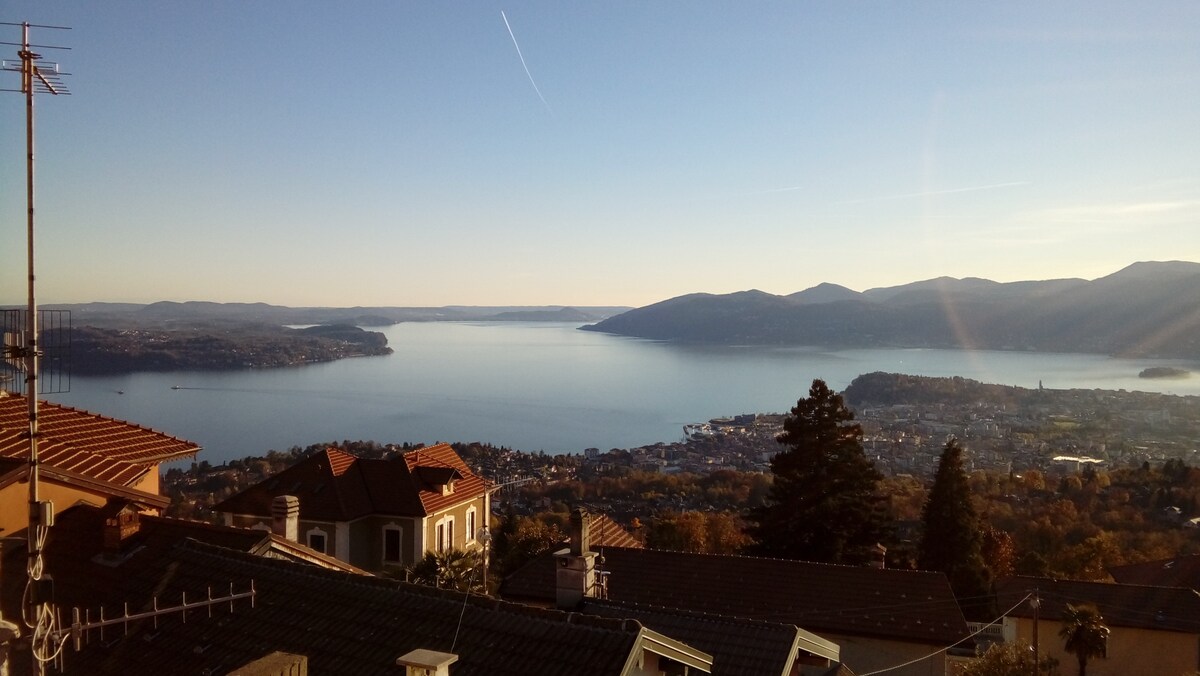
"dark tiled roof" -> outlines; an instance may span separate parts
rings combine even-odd
[[[1193,589],[1065,580],[1030,577],[1011,577],[997,583],[997,606],[1001,611],[1017,605],[1011,614],[1020,617],[1032,617],[1032,609],[1028,603],[1017,603],[1035,589],[1041,602],[1040,617],[1058,620],[1068,604],[1090,603],[1096,605],[1105,621],[1111,627],[1126,627],[1200,634],[1200,595]]]
[[[386,460],[359,458],[334,448],[312,455],[277,474],[227,499],[214,507],[215,511],[268,517],[271,513],[271,501],[277,495],[294,495],[300,500],[300,519],[324,521],[348,521],[372,514],[419,517],[478,496],[488,489],[486,481],[472,473],[447,444],[408,453],[404,457]],[[418,469],[424,472],[426,468],[438,476],[456,473],[463,478],[456,480],[453,493],[442,497],[440,485],[429,484],[416,475]]]
[[[248,555],[189,541],[162,556],[157,569],[123,581],[122,593],[142,607],[156,591],[161,606],[177,602],[182,591],[191,599],[201,598],[207,588],[242,591],[253,580],[258,594],[254,607],[242,600],[231,615],[224,606],[214,608],[213,618],[194,610],[184,625],[177,616],[161,620],[156,630],[148,621],[132,627],[129,636],[106,647],[94,639],[82,653],[66,655],[66,674],[170,673],[180,676],[225,673],[277,650],[307,656],[310,674],[395,675],[402,672],[394,660],[417,647],[459,654],[453,669],[455,676],[525,674],[620,675],[643,627],[635,621],[606,619],[539,609],[382,579],[341,573]]]
[[[1170,587],[1185,587],[1200,591],[1200,553],[1173,558],[1107,568],[1113,579],[1120,583]]]
[[[45,464],[96,479],[121,485],[129,485],[156,467],[158,462],[192,456],[201,449],[198,445],[137,425],[42,400],[39,404],[39,459]],[[26,398],[5,394],[0,397],[0,457],[28,458],[28,407]]]
[[[669,608],[656,607],[606,600],[586,600],[580,608],[580,612],[605,617],[634,619],[650,629],[677,639],[713,655],[712,676],[767,676],[773,674],[784,676],[790,673],[793,659],[792,650],[796,643],[800,630],[792,625],[712,615]]]
[[[67,607],[121,602],[120,596],[112,595],[123,586],[125,578],[140,576],[155,566],[161,557],[185,540],[191,539],[238,551],[264,555],[284,556],[333,569],[365,573],[351,566],[316,552],[302,545],[285,541],[266,531],[221,526],[195,521],[140,515],[138,531],[123,543],[120,555],[103,559],[105,518],[114,515],[127,503],[115,500],[103,507],[80,504],[69,508],[58,514],[45,547],[46,570],[54,576],[56,601]],[[14,571],[24,574],[24,549],[9,546],[4,563],[5,584],[17,584],[7,576]],[[12,595],[20,592],[6,587],[4,612],[12,610]]]
[[[946,646],[963,638],[970,632],[945,576],[940,573],[869,568],[741,556],[726,556],[625,548],[607,548],[603,569],[609,572],[608,589],[609,599],[792,624],[810,631],[866,636]],[[516,600],[552,601],[555,597],[555,562],[552,554],[537,558],[504,580],[500,594]]]

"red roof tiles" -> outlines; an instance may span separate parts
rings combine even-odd
[[[443,444],[388,460],[359,458],[332,447],[309,457],[213,507],[216,511],[236,514],[267,516],[271,514],[271,501],[277,495],[293,495],[300,500],[300,518],[321,521],[348,521],[372,514],[421,517],[478,496],[487,490],[488,483],[470,471],[449,445]],[[441,485],[430,483],[429,479],[444,480],[455,475],[454,492],[442,496]]]
[[[433,513],[463,501],[463,495],[478,495],[487,490],[488,486],[487,482],[474,474],[470,470],[449,444],[444,443],[409,452],[404,455],[404,461],[409,470],[416,475],[419,480],[415,482],[420,500],[426,513]],[[431,483],[429,479],[435,477],[441,481],[445,477],[436,472],[419,472],[425,468],[449,468],[457,471],[462,478],[454,481],[454,489],[452,493],[443,495],[440,484]]]
[[[44,464],[100,480],[121,485],[130,485],[157,466],[159,462],[195,455],[201,448],[196,444],[130,423],[49,402],[40,402],[38,418],[39,432],[39,458]],[[22,397],[4,394],[0,398],[0,457],[28,459],[28,401]]]

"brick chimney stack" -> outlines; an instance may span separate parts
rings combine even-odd
[[[272,514],[272,532],[294,542],[298,542],[298,526],[300,506],[298,497],[287,495],[280,495],[273,499],[271,510]]]

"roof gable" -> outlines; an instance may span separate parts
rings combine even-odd
[[[748,619],[714,615],[671,608],[656,607],[608,600],[587,599],[581,607],[580,612],[606,617],[634,619],[652,630],[673,637],[712,655],[712,675],[717,676],[759,676],[773,674],[790,675],[795,657],[794,649],[802,635],[823,644],[833,652],[821,656],[838,661],[837,647],[792,625]]]

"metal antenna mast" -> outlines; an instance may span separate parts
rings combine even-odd
[[[29,418],[29,504],[27,585],[28,607],[22,610],[29,614],[24,621],[32,629],[33,674],[44,674],[44,662],[54,657],[42,654],[40,649],[50,646],[47,640],[54,627],[54,617],[42,588],[42,550],[48,530],[53,520],[53,509],[50,503],[41,501],[38,490],[39,470],[38,445],[38,372],[39,362],[37,309],[35,299],[34,250],[34,93],[46,93],[57,95],[69,94],[61,81],[57,64],[41,61],[41,55],[32,51],[33,47],[49,49],[70,49],[65,47],[46,45],[32,45],[29,40],[30,27],[67,30],[67,27],[34,25],[26,22],[18,24],[2,22],[6,25],[19,25],[22,29],[22,40],[18,45],[22,80],[20,92],[24,94],[26,103],[27,189],[27,235],[28,291],[26,334],[23,346],[16,349],[17,355],[24,358]],[[2,69],[16,71],[16,66],[4,61]]]

